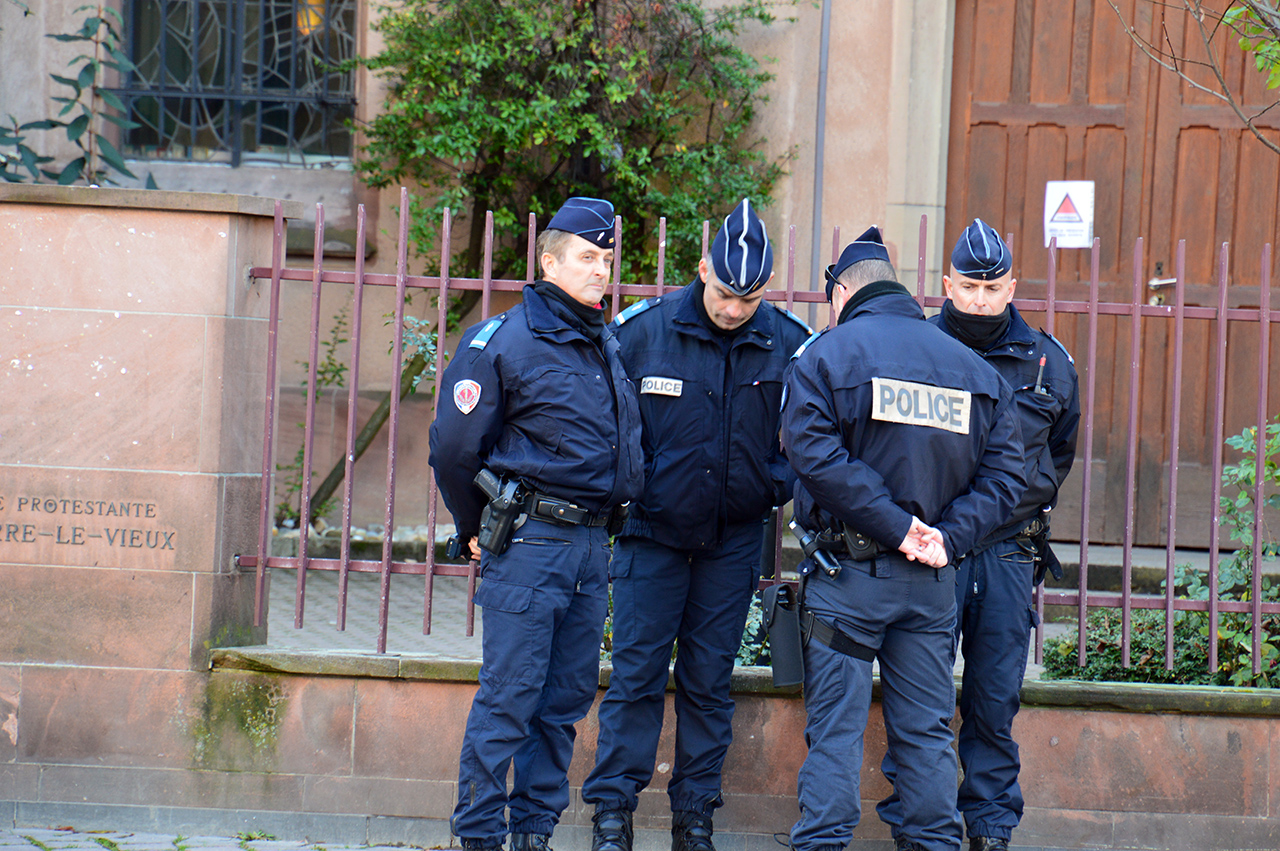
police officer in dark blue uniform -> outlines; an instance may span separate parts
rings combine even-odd
[[[843,850],[861,816],[859,779],[872,682],[872,659],[879,659],[883,714],[888,743],[898,766],[896,785],[903,816],[897,848],[934,851],[959,848],[962,828],[956,805],[956,764],[948,725],[956,707],[953,677],[954,572],[945,567],[970,550],[1017,504],[1026,486],[1019,432],[1008,385],[973,351],[924,321],[922,310],[897,279],[877,229],[871,228],[843,251],[838,262],[827,269],[827,294],[839,316],[838,326],[807,343],[794,360],[787,377],[782,418],[782,442],[799,477],[795,495],[796,522],[818,539],[826,567],[816,571],[813,558],[802,562],[807,757],[799,775],[800,817],[789,834],[795,851]]]
[[[638,793],[652,781],[673,646],[677,653],[675,668],[676,754],[669,786],[674,851],[712,851],[712,813],[721,803],[721,770],[731,738],[730,678],[759,571],[765,519],[773,506],[786,502],[794,479],[777,442],[782,378],[791,353],[810,333],[798,318],[763,301],[772,273],[772,252],[764,225],[746,199],[724,220],[692,283],[679,291],[636,304],[620,314],[614,325],[629,375],[639,384],[646,466],[646,488],[616,543],[610,571],[613,585],[613,674],[599,711],[600,731],[596,765],[581,790],[584,801],[595,805],[593,851],[629,851]]]
[[[512,851],[543,851],[570,797],[567,776],[577,723],[588,713],[598,686],[599,652],[606,617],[610,523],[617,521],[617,507],[641,495],[643,469],[638,402],[600,304],[613,260],[613,205],[599,199],[570,198],[551,220],[536,244],[544,279],[524,287],[522,304],[465,332],[439,386],[444,398],[430,433],[430,460],[461,539],[489,547],[480,556],[482,582],[474,597],[483,610],[483,662],[461,752],[458,797],[450,825],[466,849],[500,848],[510,828]],[[514,781],[508,795],[507,776],[514,762]]]
[[[1074,459],[1079,416],[1078,378],[1071,357],[1050,334],[1030,328],[1011,302],[1017,281],[1012,277],[1011,252],[996,231],[978,218],[960,236],[951,255],[951,274],[942,278],[948,300],[931,322],[981,355],[1011,386],[1025,449],[1025,473],[1029,487],[1018,504],[960,565],[957,585],[958,633],[965,662],[960,703],[962,723],[957,743],[964,776],[957,796],[972,851],[1003,851],[1023,813],[1023,799],[1018,779],[1020,764],[1012,729],[1027,660],[1030,631],[1035,622],[1032,591],[1048,569],[1061,576],[1061,570],[1047,543],[1049,513]],[[890,797],[878,807],[882,818],[893,826],[902,822],[897,797]],[[883,771],[890,780],[896,768],[887,755]]]

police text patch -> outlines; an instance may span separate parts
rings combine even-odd
[[[876,420],[937,428],[961,434],[969,434],[971,394],[967,391],[893,379],[874,377],[872,381],[872,418]]]
[[[640,392],[642,394],[654,394],[678,397],[682,395],[683,380],[656,376],[647,376],[642,378]]]

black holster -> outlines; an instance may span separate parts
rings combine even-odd
[[[615,506],[611,511],[606,529],[607,533],[611,538],[620,534],[628,518],[630,502],[626,502]]]
[[[773,683],[774,687],[786,687],[804,684],[803,643],[800,622],[800,604],[791,585],[783,583],[768,587],[763,592],[763,610],[769,637]]]
[[[1063,576],[1063,570],[1060,562],[1054,553],[1048,541],[1048,530],[1046,527],[1041,533],[1029,539],[1034,547],[1035,570],[1033,580],[1033,588],[1043,582],[1047,573],[1052,574],[1055,580],[1061,580]]]
[[[508,547],[519,519],[526,514],[526,495],[520,482],[502,479],[488,469],[481,469],[473,482],[488,496],[488,502],[482,511],[477,539],[478,546],[495,555],[501,555]]]

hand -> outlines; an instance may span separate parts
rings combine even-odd
[[[948,562],[944,538],[939,530],[924,523],[914,516],[906,536],[897,548],[910,560],[917,561],[935,568],[945,567]]]
[[[479,561],[481,558],[481,550],[478,544],[478,536],[474,536],[469,539],[468,544],[472,561]]]

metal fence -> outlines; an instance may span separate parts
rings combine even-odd
[[[1215,636],[1223,612],[1245,612],[1252,616],[1252,655],[1255,674],[1261,662],[1262,616],[1280,613],[1280,603],[1263,601],[1261,570],[1254,570],[1248,600],[1218,600],[1218,582],[1222,548],[1218,496],[1223,467],[1228,322],[1254,323],[1258,349],[1256,422],[1264,434],[1267,416],[1271,325],[1280,319],[1270,308],[1271,244],[1264,245],[1260,258],[1260,306],[1228,308],[1228,247],[1224,242],[1218,255],[1217,306],[1188,306],[1185,297],[1185,243],[1179,243],[1172,304],[1144,302],[1142,239],[1134,247],[1132,300],[1106,303],[1099,300],[1099,241],[1094,239],[1087,301],[1057,299],[1057,249],[1050,245],[1044,299],[1014,299],[1020,310],[1042,313],[1046,330],[1053,334],[1057,315],[1082,314],[1088,327],[1084,343],[1074,353],[1081,376],[1082,424],[1076,458],[1083,493],[1079,531],[1079,575],[1076,589],[1036,589],[1036,608],[1043,614],[1046,605],[1073,607],[1077,614],[1079,663],[1087,661],[1087,615],[1090,609],[1113,608],[1122,611],[1122,663],[1129,665],[1131,614],[1138,609],[1163,609],[1166,613],[1166,667],[1173,667],[1174,611],[1206,612]],[[360,329],[365,287],[395,287],[394,353],[402,352],[406,292],[425,291],[437,296],[436,329],[446,329],[450,293],[480,291],[481,319],[488,318],[492,293],[517,292],[535,277],[535,217],[529,216],[525,280],[496,279],[491,275],[494,238],[492,214],[487,215],[484,244],[484,270],[480,278],[457,278],[450,275],[451,217],[446,210],[441,223],[440,275],[418,276],[407,274],[409,198],[401,189],[396,274],[365,273],[366,220],[363,205],[358,210],[354,272],[324,268],[324,209],[318,206],[312,267],[284,267],[285,228],[280,204],[276,208],[272,266],[252,268],[251,276],[271,282],[260,522],[257,553],[237,556],[239,566],[257,570],[256,624],[264,620],[266,568],[296,569],[295,628],[303,625],[308,571],[338,571],[338,630],[345,629],[348,577],[351,571],[380,574],[381,584],[377,653],[385,653],[391,574],[422,575],[425,588],[422,631],[431,634],[433,582],[438,575],[468,578],[466,635],[473,635],[476,563],[437,562],[434,545],[440,507],[433,476],[429,486],[427,520],[429,533],[425,562],[394,561],[396,450],[400,413],[399,394],[391,392],[385,488],[386,499],[381,560],[352,559],[351,547],[356,399],[360,384]],[[295,557],[270,556],[273,480],[275,468],[277,371],[280,292],[282,281],[311,282],[309,387],[315,387],[320,334],[320,297],[323,284],[350,285],[352,314],[340,557],[310,558],[305,522]],[[1162,595],[1132,592],[1132,534],[1125,532],[1120,592],[1088,590],[1096,390],[1099,374],[1098,321],[1101,316],[1129,317],[1130,329],[1127,463],[1124,481],[1126,529],[1131,531],[1136,497],[1139,363],[1142,323],[1172,322],[1173,383],[1166,413],[1170,418],[1166,579]],[[1175,542],[1185,321],[1212,320],[1214,328],[1215,397],[1209,558],[1208,599],[1183,599],[1175,595]],[[619,219],[615,224],[614,275],[609,289],[610,310],[615,316],[624,300],[663,294],[666,220],[659,223],[657,273],[654,285],[620,283],[621,254],[628,249]],[[793,225],[787,235],[782,285],[765,296],[789,309],[815,304],[824,323],[831,321],[824,294],[796,287],[796,232]],[[301,518],[309,517],[316,394],[308,392],[303,444]],[[915,291],[925,309],[941,307],[944,297],[925,295],[927,219],[920,218]],[[1253,517],[1252,564],[1261,564],[1264,535],[1262,509]],[[1257,453],[1253,505],[1264,505],[1265,451]],[[401,387],[402,357],[393,356],[391,388]],[[436,351],[435,376],[444,373],[445,346]],[[839,228],[832,233],[831,255],[834,262],[841,246]],[[1218,666],[1216,642],[1210,642],[1210,671]],[[1036,658],[1040,661],[1044,627],[1037,631]],[[781,529],[774,537],[775,557],[782,553]],[[703,223],[703,252],[711,232]],[[785,579],[761,578],[762,587]]]

